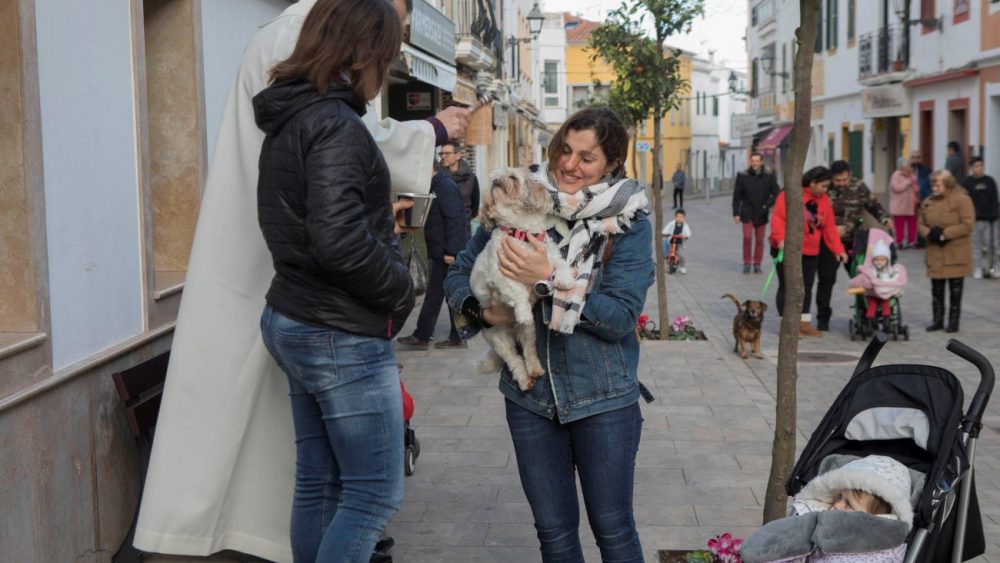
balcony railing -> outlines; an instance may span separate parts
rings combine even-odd
[[[881,28],[875,32],[860,35],[858,43],[859,47],[859,79],[866,79],[894,72],[903,71],[908,67],[909,59],[909,48],[907,34],[902,26],[895,25]]]

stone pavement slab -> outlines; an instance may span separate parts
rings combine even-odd
[[[658,400],[642,407],[645,426],[637,460],[635,512],[647,561],[655,561],[656,550],[698,548],[713,535],[728,531],[743,537],[759,525],[770,462],[779,322],[773,305],[776,280],[764,299],[771,305],[764,323],[763,360],[742,360],[732,352],[731,324],[736,307],[721,295],[730,291],[742,299],[759,298],[766,274],[743,276],[739,254],[741,230],[731,222],[728,198],[706,202],[690,201],[686,211],[694,234],[687,249],[688,273],[667,278],[670,316],[689,314],[710,339],[705,342],[644,342],[639,372]],[[521,489],[496,376],[475,373],[475,362],[487,349],[479,337],[465,350],[398,351],[404,378],[418,405],[412,422],[423,448],[413,477],[407,478],[404,509],[387,531],[396,537],[395,559],[404,562],[523,562],[540,560],[530,512]],[[850,376],[865,343],[849,341],[846,333],[851,301],[844,292],[847,279],[842,271],[834,292],[833,330],[822,337],[800,341],[800,351],[847,354],[852,361],[826,364],[799,363],[799,449]],[[921,250],[900,253],[911,279],[903,300],[904,318],[911,327],[911,342],[889,342],[878,361],[940,365],[960,376],[968,396],[978,380],[973,368],[944,350],[946,335],[922,331],[930,316],[929,284],[924,275]],[[977,452],[977,477],[989,548],[982,561],[1000,561],[1000,415],[995,403],[990,406]],[[984,352],[996,365],[1000,365],[1000,281],[968,279],[960,339]],[[581,531],[588,561],[601,561],[583,513]],[[655,288],[651,288],[645,311],[656,317]],[[436,334],[447,335],[447,318],[442,310]],[[410,334],[417,314],[401,334]]]

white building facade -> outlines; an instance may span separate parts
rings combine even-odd
[[[825,0],[821,1],[814,65],[811,78],[813,109],[807,167],[844,159],[850,163],[855,176],[863,179],[875,193],[885,193],[888,180],[901,158],[907,158],[914,149],[922,152],[924,163],[935,169],[943,168],[947,144],[953,140],[961,145],[963,160],[982,153],[995,169],[1000,166],[1000,6],[986,0]],[[752,107],[760,126],[755,144],[778,165],[787,136],[775,143],[774,127],[791,124],[794,95],[792,85],[795,29],[798,24],[798,2],[791,0],[750,0],[748,43],[752,86],[757,86]]]
[[[742,136],[734,136],[732,128],[733,115],[744,115],[747,111],[747,96],[739,92],[746,88],[746,73],[730,67],[723,62],[717,62],[711,52],[706,56],[693,57],[689,102],[692,116],[691,145],[687,168],[688,186],[695,192],[704,193],[706,189],[710,192],[727,191],[731,189],[730,182],[739,170],[745,168],[750,139]],[[674,171],[667,171],[667,177]],[[731,83],[736,92],[731,91]]]
[[[545,21],[537,43],[538,50],[538,74],[541,78],[539,86],[539,99],[542,120],[549,125],[552,130],[557,129],[575,109],[569,106],[569,93],[566,77],[566,37],[563,12],[545,13]]]

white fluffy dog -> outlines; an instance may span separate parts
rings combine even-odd
[[[544,238],[550,264],[555,268],[552,283],[553,288],[570,289],[574,286],[574,274],[559,252],[558,246],[545,236],[547,217],[553,207],[553,199],[544,186],[531,180],[529,173],[520,169],[507,168],[494,172],[491,177],[491,184],[482,196],[483,204],[479,214],[480,222],[485,229],[492,230],[491,239],[477,258],[471,273],[471,290],[483,307],[488,307],[493,300],[513,308],[516,321],[509,325],[483,329],[484,337],[493,350],[479,365],[483,372],[497,372],[502,362],[507,364],[522,391],[530,390],[545,371],[541,364],[535,345],[536,334],[532,309],[538,298],[532,287],[504,276],[499,270],[498,253],[503,239],[512,236],[528,249],[532,246],[525,237]],[[521,346],[523,357],[517,352],[517,343]]]

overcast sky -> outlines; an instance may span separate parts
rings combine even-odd
[[[746,66],[746,48],[743,38],[746,34],[747,16],[747,0],[705,0],[705,16],[695,21],[690,34],[669,38],[667,44],[705,55],[712,49],[716,54],[716,60],[725,59],[730,65],[742,68]],[[621,0],[543,0],[545,11],[555,12],[566,11],[579,14],[585,18],[596,21],[603,21],[604,15],[621,4]]]

